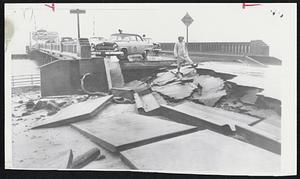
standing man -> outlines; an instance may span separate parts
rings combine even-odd
[[[190,59],[188,55],[188,52],[185,42],[183,41],[184,39],[183,35],[178,37],[178,41],[179,42],[175,43],[174,48],[174,55],[177,60],[177,68],[178,72],[176,73],[180,73],[180,67],[183,65],[181,64],[187,63],[193,66],[194,68],[195,66],[195,65],[191,59]]]

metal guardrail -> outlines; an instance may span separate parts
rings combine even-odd
[[[16,87],[33,86],[40,86],[40,74],[32,74],[28,75],[18,75],[12,76],[11,82],[12,86],[12,88]]]

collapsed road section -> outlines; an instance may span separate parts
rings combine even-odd
[[[266,86],[261,85],[261,81],[267,74],[261,67],[252,69],[247,68],[251,73],[244,70],[236,70],[244,67],[236,64],[219,64],[224,68],[217,69],[218,65],[204,62],[195,67],[186,66],[181,68],[182,78],[176,78],[176,70],[173,65],[165,66],[153,62],[148,76],[144,77],[136,76],[125,76],[120,69],[121,65],[114,65],[110,62],[101,63],[105,65],[106,82],[111,84],[104,85],[109,89],[100,93],[95,92],[85,94],[87,90],[67,95],[52,95],[40,96],[39,89],[25,91],[21,89],[13,91],[13,118],[14,132],[21,134],[14,137],[15,146],[22,146],[21,139],[26,143],[32,143],[32,151],[23,151],[23,155],[31,159],[22,159],[16,162],[16,166],[29,167],[36,166],[44,168],[69,168],[130,169],[164,171],[216,172],[223,171],[233,174],[237,168],[244,173],[253,172],[268,174],[279,171],[280,165],[281,141],[280,133],[281,129],[281,106],[280,99],[273,98],[278,94],[268,92]],[[91,89],[102,83],[95,78],[93,82],[84,84]],[[257,80],[244,82],[246,75]],[[126,80],[120,83],[116,76],[121,76]],[[115,71],[108,67],[113,65],[118,68]],[[82,65],[82,74],[87,74]],[[153,64],[158,64],[154,69]],[[105,74],[98,71],[97,74]],[[54,89],[51,94],[56,93]],[[93,61],[94,64],[100,63]]]

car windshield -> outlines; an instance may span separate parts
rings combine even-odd
[[[105,41],[105,38],[103,37],[91,37],[90,39],[92,40]]]
[[[139,36],[124,34],[119,34],[117,35],[110,35],[112,36],[108,39],[111,41],[135,41],[139,40],[140,42],[140,38]]]
[[[62,38],[62,41],[73,41],[73,39],[71,38],[66,37],[68,38]]]

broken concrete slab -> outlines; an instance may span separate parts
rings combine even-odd
[[[228,95],[224,89],[224,81],[220,78],[218,78],[206,75],[201,75],[199,76],[194,76],[193,79],[193,83],[196,87],[197,85],[197,92],[192,95],[191,99],[196,102],[204,104],[208,106],[214,106],[217,101],[224,96]]]
[[[275,119],[266,119],[262,121],[269,124],[270,124],[276,127],[281,128],[281,120]]]
[[[133,95],[134,91],[131,89],[126,87],[120,88],[112,87],[114,88],[111,88],[112,95],[115,97],[122,97],[130,100],[133,101],[134,99]]]
[[[255,104],[257,99],[258,98],[256,94],[260,92],[260,90],[258,89],[251,89],[247,90],[245,95],[240,98],[240,99],[243,103],[250,104]]]
[[[193,83],[197,86],[200,85],[202,88],[202,95],[208,94],[209,93],[213,93],[222,90],[224,87],[224,80],[223,80],[220,78],[218,78],[206,75],[201,75],[199,76],[195,76],[193,77],[194,79]]]
[[[156,114],[156,111],[157,113],[160,107],[160,104],[157,102],[155,97],[151,93],[144,95],[139,95],[136,93],[135,92],[134,97],[136,102],[136,106],[139,112],[140,113],[144,114],[147,113],[151,113],[149,112]]]
[[[108,150],[112,152],[116,152],[158,141],[184,134],[196,131],[198,129],[195,127],[164,120],[154,117],[145,116],[132,113],[125,113],[127,114],[118,115],[107,118],[96,119],[89,121],[84,121],[70,125],[74,128],[89,138],[94,142]]]
[[[256,106],[261,109],[271,109],[277,112],[277,114],[281,115],[281,101],[276,99],[267,97],[259,94],[256,102]]]
[[[108,96],[98,98],[89,100],[87,101],[74,104],[62,109],[56,114],[41,122],[36,125],[31,129],[43,128],[52,127],[56,127],[64,125],[71,123],[80,121],[88,119],[92,117],[96,114],[109,103],[113,96],[112,95],[108,95]]]
[[[281,137],[281,131],[280,127],[278,127],[272,124],[270,124],[270,119],[268,122],[264,120],[261,120],[263,121],[257,123],[254,125],[253,126],[253,127],[264,131],[268,133],[273,135],[277,139],[280,141]]]
[[[228,80],[233,78],[237,76],[232,74],[226,73],[216,72],[216,71],[204,68],[200,66],[198,66],[197,68],[196,66],[197,74],[202,75],[208,75],[213,77],[220,78],[224,80]]]
[[[164,85],[173,81],[175,81],[176,77],[175,78],[175,74],[174,74],[169,71],[168,72],[164,72],[157,74],[157,78],[152,81],[152,85],[156,85],[160,86]]]
[[[169,98],[176,101],[184,99],[192,95],[193,90],[194,92],[195,86],[191,84],[193,83],[184,83],[184,84],[179,81],[178,82],[170,83],[166,85],[162,86],[152,86],[152,91],[154,91],[160,93],[160,94]]]
[[[192,133],[153,143],[139,147],[123,151],[121,153],[122,160],[133,169],[145,170],[193,173],[228,174],[266,174],[273,175],[280,171],[280,156],[252,145],[243,142],[208,130],[204,130]]]
[[[267,132],[269,131],[264,128],[261,128],[252,126],[244,125],[240,125],[236,126],[236,134],[243,137],[246,141],[246,142],[264,149],[275,153],[277,154],[281,154],[281,143],[280,136],[272,134],[273,133]]]
[[[198,95],[200,94],[196,93],[193,94],[191,99],[196,102],[204,104],[208,106],[215,106],[216,103],[224,96],[226,96],[226,92],[225,90],[221,90],[216,92],[203,95]]]
[[[161,104],[167,104],[168,103],[160,94],[156,92],[152,92],[152,94],[155,98],[158,103]]]
[[[159,73],[157,74],[157,78],[152,81],[152,85],[156,85],[160,86],[165,85],[176,80],[177,79],[176,76],[177,69],[173,69],[166,72]],[[187,77],[196,75],[196,71],[195,69],[188,66],[185,66],[180,69],[181,74],[182,72],[183,77]]]
[[[193,103],[194,102],[185,102],[174,107],[166,105],[161,105],[161,110],[163,115],[169,118],[178,122],[191,125],[200,126],[222,133],[231,133],[235,131],[235,126],[244,123],[248,125],[261,119],[249,116],[220,109]]]
[[[142,95],[146,94],[151,93],[151,89],[150,85],[149,85],[146,83],[141,81],[135,80],[133,81],[132,81],[128,83],[125,84],[125,87],[131,89],[136,92],[140,95]]]

